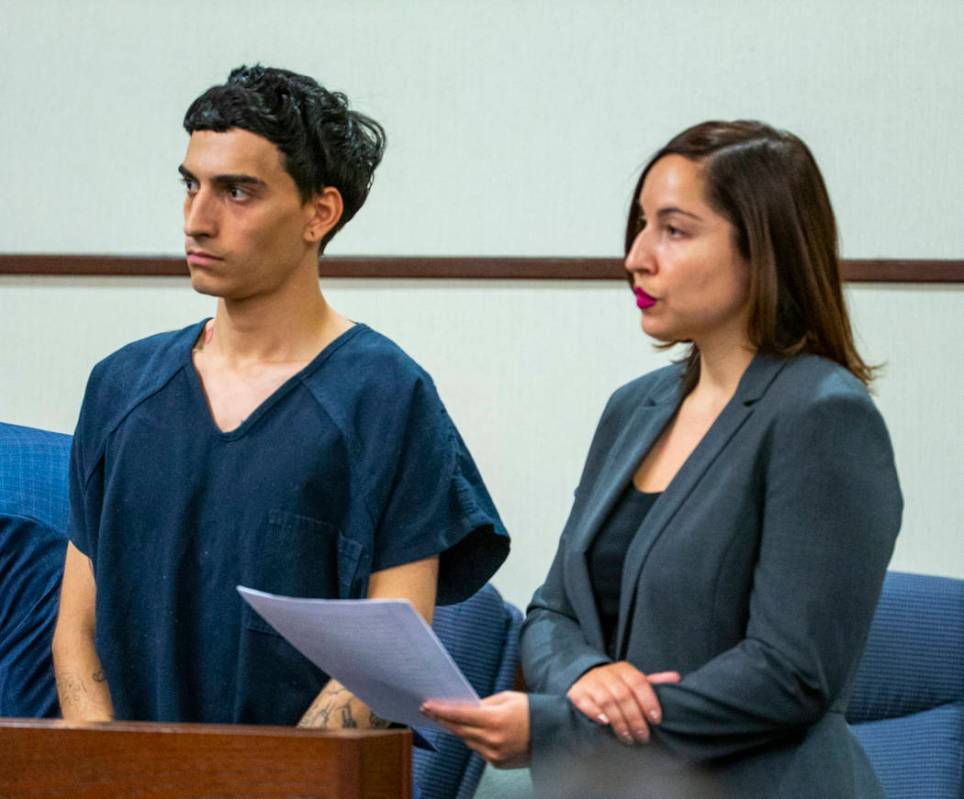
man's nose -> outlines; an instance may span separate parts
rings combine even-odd
[[[217,231],[216,209],[214,207],[214,198],[202,189],[186,198],[184,208],[184,232],[186,236],[193,238],[209,238],[215,235]]]

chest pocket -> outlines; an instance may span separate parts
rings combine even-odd
[[[241,570],[247,586],[267,592],[297,597],[330,599],[363,596],[366,586],[364,565],[366,550],[362,544],[346,537],[333,525],[327,522],[279,510],[268,512],[266,525],[256,532],[254,539],[246,549],[247,556]],[[245,603],[243,620],[246,627],[257,631],[277,634],[273,628]]]

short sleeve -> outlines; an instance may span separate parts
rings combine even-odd
[[[86,497],[84,487],[84,477],[79,457],[77,436],[75,435],[71,448],[68,479],[70,503],[68,534],[70,540],[78,550],[90,558],[93,558],[95,533],[87,522]]]
[[[374,572],[437,555],[440,559],[437,604],[449,604],[463,600],[477,591],[495,572],[508,555],[509,538],[469,451],[448,415],[430,380],[419,380],[412,389],[397,448],[386,443],[386,450],[398,452],[390,466],[393,471],[389,490],[377,521],[372,566]]]
[[[92,459],[90,442],[94,432],[91,428],[91,419],[98,415],[90,413],[91,398],[97,371],[96,367],[90,378],[76,429],[72,439],[68,469],[69,508],[68,525],[68,537],[75,547],[90,559],[95,560],[102,502],[103,481],[100,469],[91,469],[89,465]]]

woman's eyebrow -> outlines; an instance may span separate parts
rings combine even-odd
[[[703,221],[702,217],[694,213],[682,209],[676,206],[667,206],[660,209],[657,213],[657,218],[663,218],[675,214],[679,214],[690,217],[698,221]]]

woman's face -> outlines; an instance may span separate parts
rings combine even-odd
[[[656,162],[647,175],[638,200],[640,207],[640,227],[625,261],[642,314],[642,328],[649,335],[660,340],[692,340],[703,350],[730,342],[738,346],[746,345],[749,275],[748,266],[736,248],[734,226],[706,202],[701,164],[678,155],[668,155]]]

